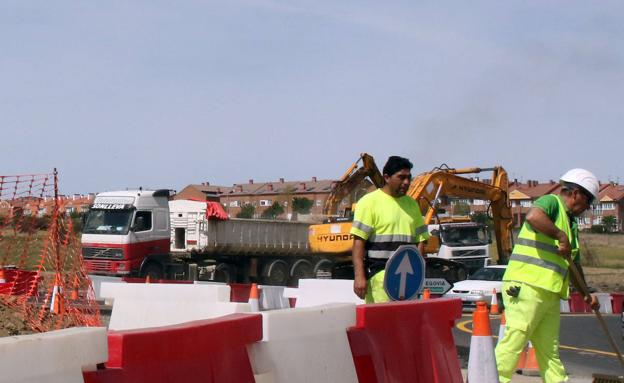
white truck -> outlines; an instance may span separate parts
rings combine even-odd
[[[491,240],[487,231],[487,226],[476,222],[454,222],[444,223],[438,224],[434,224],[428,225],[428,230],[431,236],[437,238],[439,244],[436,252],[428,255],[458,262],[465,265],[469,273],[471,273],[491,263],[490,248]]]
[[[308,224],[296,222],[262,220],[228,219],[220,204],[215,202],[180,200],[170,200],[169,190],[134,190],[102,193],[97,195],[87,217],[82,236],[83,256],[88,273],[110,275],[149,276],[154,279],[177,279],[208,280],[246,283],[252,281],[276,285],[296,284],[297,279],[330,275],[335,256],[310,252],[308,244]]]

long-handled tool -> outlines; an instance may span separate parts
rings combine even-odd
[[[591,296],[589,290],[582,277],[574,262],[568,257],[569,268],[571,272],[571,276],[575,285],[579,290],[583,296],[584,300],[591,300]],[[603,317],[598,309],[592,309],[596,316],[604,332],[607,337],[612,348],[615,352],[619,360],[622,367],[624,367],[624,360],[620,351],[609,331]]]

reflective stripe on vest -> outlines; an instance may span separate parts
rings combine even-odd
[[[353,221],[352,226],[368,234],[372,233],[373,232],[373,228],[361,222],[357,221]]]
[[[510,261],[512,260],[516,261],[530,264],[538,266],[544,268],[549,269],[559,274],[564,278],[567,276],[568,270],[567,268],[564,268],[557,264],[540,258],[537,258],[520,254],[513,253],[510,257]]]
[[[553,245],[548,244],[534,240],[523,238],[518,238],[516,242],[516,244],[522,245],[524,246],[533,247],[547,252],[552,253],[555,255],[558,255],[558,247]]]

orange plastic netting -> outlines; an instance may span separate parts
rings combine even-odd
[[[58,194],[58,178],[56,171],[51,174],[0,176],[0,303],[10,307],[15,310],[32,330],[40,332],[76,326],[101,326],[99,311],[92,285],[86,273],[82,260],[80,241],[75,232],[72,219],[64,208],[63,201]]]

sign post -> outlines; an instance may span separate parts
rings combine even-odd
[[[417,247],[413,245],[404,245],[399,247],[387,261],[385,271],[384,288],[389,297],[393,300],[406,300],[413,299],[422,288],[425,274],[425,263],[419,252]]]

